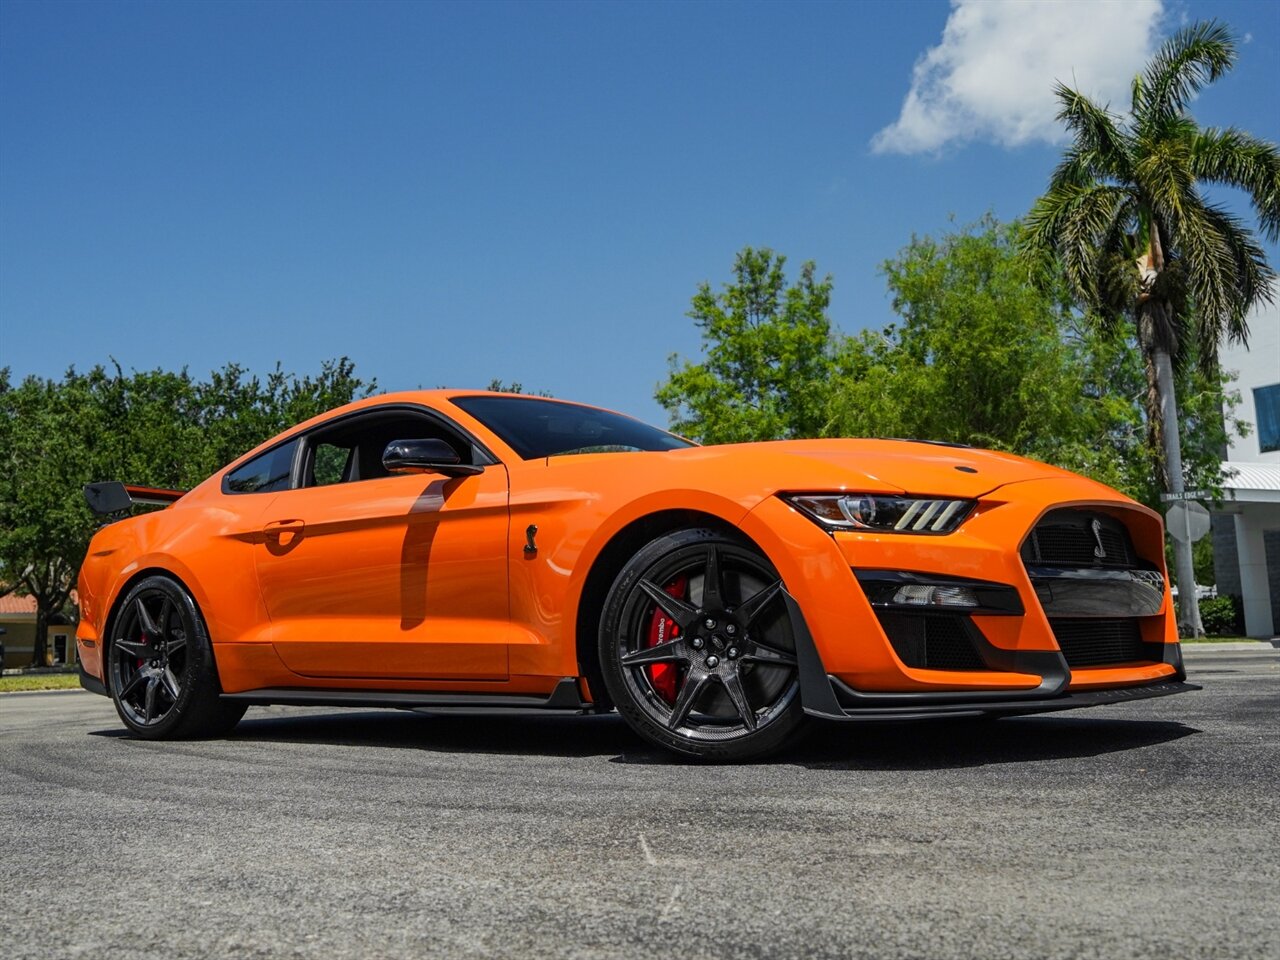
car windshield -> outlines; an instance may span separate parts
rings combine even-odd
[[[614,452],[661,451],[693,446],[690,442],[629,417],[586,406],[527,397],[495,396],[464,396],[452,398],[452,402],[480,421],[524,459],[531,459],[570,454]]]

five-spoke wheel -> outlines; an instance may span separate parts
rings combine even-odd
[[[231,729],[244,713],[245,706],[222,701],[207,633],[193,600],[176,582],[166,577],[156,576],[145,579],[133,587],[119,605],[112,622],[108,656],[108,674],[110,690],[118,712],[128,728],[139,736],[155,739],[214,735]]]
[[[601,628],[601,664],[607,687],[620,712],[638,732],[660,745],[703,759],[743,759],[759,756],[782,745],[802,723],[794,640],[778,574],[757,550],[738,539],[700,528],[665,535],[639,551],[620,573],[607,600]]]

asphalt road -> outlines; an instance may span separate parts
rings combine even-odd
[[[155,745],[126,738],[107,700],[82,692],[0,696],[0,954],[7,958],[104,957],[777,957],[1280,957],[1280,652],[1193,651],[1188,660],[1200,693],[1037,718],[825,728],[794,752],[767,764],[737,767],[688,766],[648,749],[615,718],[436,718],[404,713],[254,707],[231,739]]]

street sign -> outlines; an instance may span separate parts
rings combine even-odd
[[[1179,493],[1164,493],[1160,495],[1161,502],[1170,502],[1207,499],[1212,498],[1212,491],[1206,490],[1192,490]]]
[[[1179,542],[1192,543],[1202,538],[1210,529],[1210,513],[1202,504],[1191,501],[1178,501],[1169,508],[1166,515],[1166,528],[1170,536]]]

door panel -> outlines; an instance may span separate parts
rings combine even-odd
[[[286,666],[303,675],[335,678],[506,679],[509,620],[507,569],[508,488],[505,467],[493,464],[476,476],[453,478],[432,474],[397,476],[286,491],[278,495],[263,517],[263,541],[256,549],[257,578],[272,626],[270,636]]]

